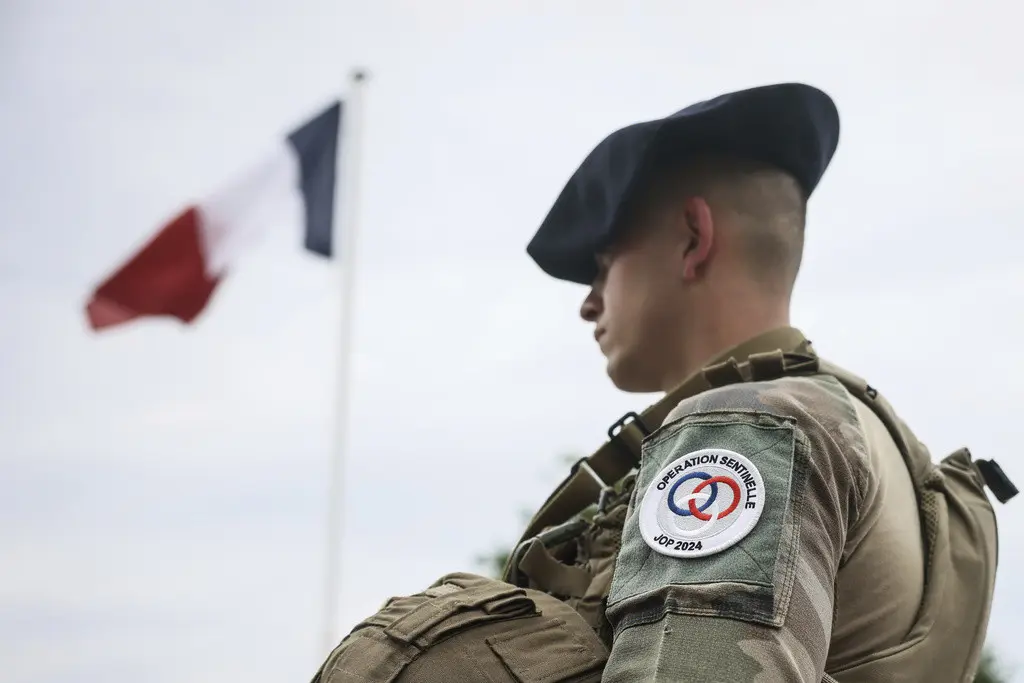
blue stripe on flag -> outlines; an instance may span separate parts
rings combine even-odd
[[[287,139],[298,155],[300,168],[300,184],[304,202],[305,220],[304,247],[308,250],[329,258],[332,254],[333,221],[334,211],[337,151],[342,112],[342,101],[337,101],[291,133]]]

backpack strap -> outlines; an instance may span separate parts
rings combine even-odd
[[[915,456],[915,451],[907,440],[909,432],[886,399],[873,387],[860,377],[815,355],[787,354],[780,351],[752,354],[746,362],[738,363],[732,359],[706,369],[705,373],[714,387],[738,381],[767,381],[785,376],[823,374],[834,377],[854,396],[877,415],[896,444],[910,473],[915,490],[919,491],[930,482],[936,467],[930,459]],[[994,460],[974,460],[974,467],[986,485],[1002,504],[1018,494],[1018,489]]]
[[[565,522],[581,512],[596,501],[601,501],[613,492],[613,486],[639,464],[643,439],[657,429],[674,407],[684,398],[710,388],[703,376],[697,373],[681,386],[639,414],[633,412],[627,413],[609,427],[607,441],[589,457],[582,458],[573,464],[568,475],[545,502],[529,524],[520,543],[535,536],[542,530]]]
[[[915,486],[924,484],[926,478],[935,467],[931,460],[914,462],[904,434],[909,433],[894,412],[888,400],[873,387],[852,373],[822,360],[821,372],[836,378],[857,398],[877,415],[896,442],[909,470]],[[1006,503],[1018,494],[1017,486],[994,460],[974,460],[974,469],[999,503]]]
[[[914,452],[904,436],[910,433],[884,397],[864,380],[850,372],[828,362],[821,361],[821,372],[831,375],[841,382],[852,395],[870,408],[880,419],[896,443],[911,473],[915,486],[919,488],[924,485],[936,466],[930,459],[912,457]],[[1005,503],[1017,495],[1018,489],[995,461],[978,459],[973,461],[974,468],[986,486],[1001,503]]]
[[[756,376],[764,380],[775,373],[788,374],[806,373],[816,367],[816,357],[808,340],[796,328],[784,327],[763,334],[730,351],[725,361],[705,367],[641,413],[628,412],[608,428],[608,440],[590,456],[575,462],[568,475],[548,498],[530,522],[516,546],[518,551],[545,529],[566,523],[596,501],[601,506],[614,491],[614,485],[639,464],[643,440],[661,426],[673,409],[682,401],[717,386],[743,381]],[[506,577],[521,553],[514,550],[506,567]],[[737,361],[737,357],[746,359],[742,365]]]
[[[916,491],[920,491],[924,488],[926,481],[935,470],[936,466],[930,458],[914,457],[915,451],[907,440],[909,431],[898,417],[888,401],[873,387],[860,377],[840,367],[826,361],[820,361],[820,372],[835,378],[857,399],[868,407],[881,421],[903,457]]]

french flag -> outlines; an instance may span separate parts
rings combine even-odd
[[[267,230],[283,228],[280,217],[293,214],[302,224],[293,226],[308,251],[331,258],[337,155],[344,103],[337,101],[287,135],[264,160],[231,184],[190,205],[163,226],[135,254],[96,288],[85,308],[90,328],[100,330],[148,316],[169,316],[189,324],[198,317],[238,256]],[[282,203],[302,205],[303,210],[290,214],[281,211]]]

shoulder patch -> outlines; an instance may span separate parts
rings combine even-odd
[[[656,473],[645,493],[639,509],[639,528],[644,541],[658,553],[676,557],[702,557],[725,550],[744,538],[756,525],[764,508],[766,490],[760,471],[750,459],[736,452],[719,448],[708,448],[684,454]]]
[[[656,620],[666,613],[724,617],[779,627],[785,621],[793,588],[801,539],[800,524],[809,495],[807,483],[810,464],[808,442],[796,419],[776,413],[763,404],[753,411],[758,392],[737,392],[739,409],[691,414],[665,424],[644,441],[634,501],[626,520],[607,602],[607,615],[617,629]]]

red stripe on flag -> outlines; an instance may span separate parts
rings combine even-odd
[[[210,278],[205,269],[199,213],[195,207],[190,207],[163,228],[131,259],[97,288],[86,308],[89,324],[95,330],[122,324],[142,316],[172,316],[186,323],[192,322],[205,307],[219,282],[219,278]]]

